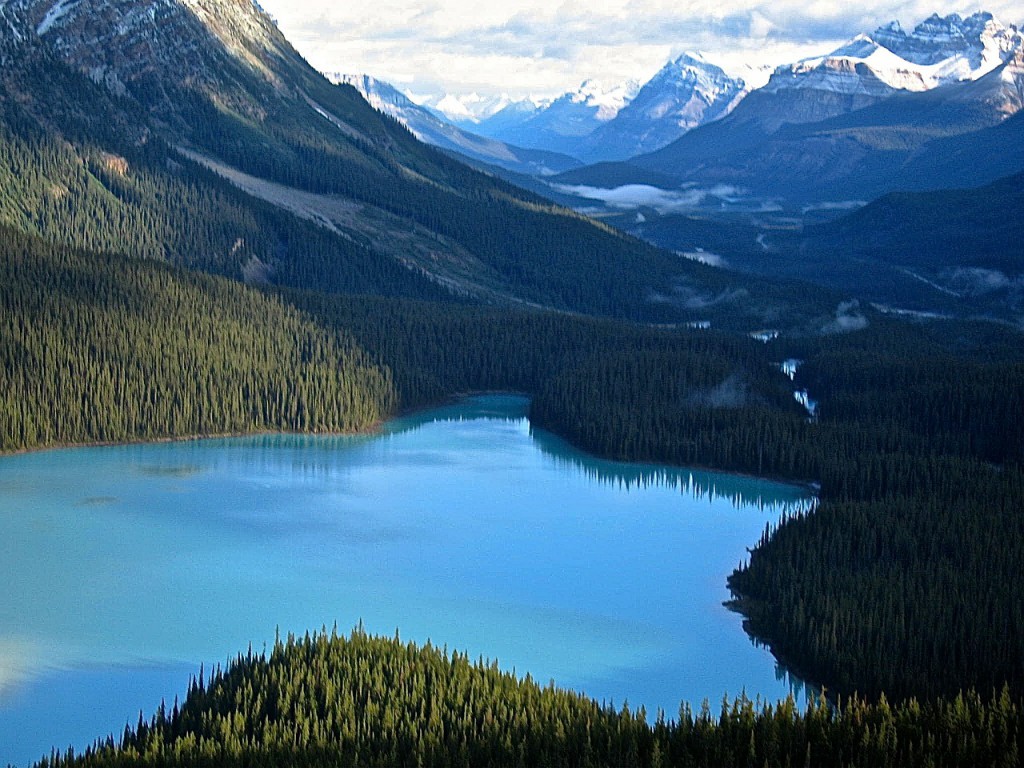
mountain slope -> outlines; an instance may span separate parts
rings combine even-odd
[[[373,110],[353,87],[332,85],[303,61],[271,22],[247,0],[82,0],[57,6],[48,0],[11,0],[2,8],[12,25],[2,43],[13,52],[2,74],[9,129],[21,137],[6,167],[40,203],[24,222],[19,198],[9,198],[9,220],[74,244],[89,244],[94,219],[75,207],[81,195],[92,196],[110,239],[120,230],[123,250],[149,237],[150,219],[182,234],[172,254],[179,263],[208,268],[214,255],[226,274],[278,281],[284,272],[296,287],[349,287],[352,264],[369,264],[358,290],[389,294],[404,281],[412,295],[429,295],[436,287],[483,301],[546,304],[557,308],[663,321],[688,318],[693,312],[680,304],[651,298],[671,295],[682,284],[699,293],[721,293],[725,280],[480,173],[417,141],[403,126]],[[68,168],[86,169],[76,189],[65,189],[43,169],[28,174],[15,170],[24,147],[46,146],[36,161],[40,169],[59,155]],[[191,161],[233,177],[276,185],[271,207],[247,197]],[[203,216],[173,204],[175,194],[186,187],[202,198],[216,197]],[[193,218],[217,244],[211,250],[187,247]],[[323,196],[316,204],[296,204],[288,190],[303,195]],[[150,237],[152,255],[163,255],[160,237]],[[299,209],[307,224],[280,212]],[[170,224],[175,215],[188,223],[180,228]]]
[[[837,221],[807,229],[803,238],[805,249],[845,255],[923,271],[924,276],[952,292],[977,295],[1004,289],[1024,290],[1024,222],[1018,213],[1024,209],[1024,173],[1018,173],[981,188],[890,194]]]
[[[978,188],[892,193],[834,221],[797,230],[712,222],[702,217],[666,216],[632,226],[633,231],[657,243],[671,244],[685,252],[711,254],[730,269],[768,277],[799,279],[900,310],[961,316],[988,316],[1019,324],[1024,316],[1024,222],[1018,214],[1024,204],[1024,173],[1018,173]]]

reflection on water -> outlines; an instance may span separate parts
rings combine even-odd
[[[488,396],[389,423],[377,435],[353,437],[280,435],[46,452],[0,459],[0,535],[6,579],[0,602],[0,763],[24,763],[70,741],[80,747],[180,693],[200,662],[221,663],[239,651],[271,642],[275,634],[364,624],[368,631],[434,643],[498,659],[503,666],[603,698],[675,713],[680,701],[718,700],[724,692],[778,699],[793,689],[792,681],[778,678],[772,655],[749,642],[738,616],[724,608],[726,576],[782,510],[806,509],[810,495],[798,488],[727,475],[596,461],[528,424],[525,398]]]
[[[24,641],[11,638],[0,638],[0,707],[4,705],[5,695],[31,677],[32,671],[39,668],[39,661],[35,657],[33,644]]]
[[[202,472],[202,467],[190,465],[170,466],[143,465],[135,467],[135,471],[143,475],[154,477],[187,478]]]
[[[557,465],[578,471],[590,479],[614,486],[625,491],[650,488],[665,488],[677,491],[695,500],[723,499],[738,507],[753,506],[763,511],[791,515],[805,513],[813,508],[816,500],[800,489],[792,486],[756,478],[713,472],[643,464],[633,464],[601,460],[575,450],[561,438],[543,430],[532,430],[531,434],[537,446],[549,456]]]
[[[111,505],[118,503],[119,499],[113,496],[102,496],[98,497],[90,497],[82,499],[77,505],[83,507],[95,507]]]

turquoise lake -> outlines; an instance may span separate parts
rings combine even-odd
[[[355,437],[268,436],[52,451],[0,458],[0,765],[23,765],[70,744],[79,749],[166,703],[184,695],[190,675],[247,649],[268,647],[276,636],[333,627],[346,633],[361,620],[368,631],[447,646],[618,705],[624,701],[674,716],[681,701],[718,704],[723,694],[782,699],[794,684],[766,650],[755,646],[742,629],[741,617],[725,608],[727,576],[770,523],[812,501],[806,490],[752,478],[596,460],[528,424],[526,399],[490,394],[386,424],[379,434]]]

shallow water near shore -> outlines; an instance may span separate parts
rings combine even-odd
[[[726,578],[770,521],[811,501],[806,490],[753,478],[597,460],[528,425],[525,398],[490,394],[388,423],[378,435],[351,437],[280,435],[53,451],[0,458],[0,546],[7,582],[0,594],[0,764],[23,765],[73,744],[77,750],[145,715],[185,694],[189,675],[252,648],[259,652],[280,635],[333,628],[345,633],[360,621],[371,632],[448,646],[606,701],[675,714],[681,701],[717,703],[723,694],[783,698],[792,684],[765,648],[756,648],[741,628],[741,617],[724,608]]]

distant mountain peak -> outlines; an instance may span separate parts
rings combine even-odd
[[[680,68],[690,68],[701,69],[711,67],[717,69],[719,68],[709,61],[703,52],[697,51],[685,51],[671,60],[670,64]]]
[[[669,80],[693,85],[706,91],[715,91],[720,90],[724,87],[730,88],[737,83],[740,89],[746,86],[742,79],[730,77],[723,69],[706,58],[702,52],[683,52],[665,64],[644,88],[648,87],[651,83],[662,82]]]
[[[965,18],[955,13],[944,17],[934,14],[920,23],[908,34],[896,20],[877,28],[872,34],[860,34],[826,56],[812,58],[778,68],[766,87],[769,93],[794,87],[848,94],[859,94],[866,98],[878,98],[897,91],[926,91],[945,84],[979,79],[1011,59],[1024,45],[1024,37],[1016,27],[1003,25],[991,13],[979,12]]]
[[[744,80],[731,77],[699,53],[684,52],[666,63],[636,94],[632,100],[619,111],[615,119],[597,129],[581,146],[586,159],[621,159],[638,154],[653,151],[673,141],[692,128],[726,115],[747,92]]]
[[[632,100],[641,87],[637,80],[631,80],[612,87],[605,86],[601,81],[594,79],[586,79],[576,91],[565,94],[562,98],[568,98],[573,104],[579,104],[596,109],[595,119],[600,122],[606,122],[614,118],[622,108]]]

